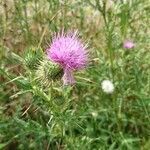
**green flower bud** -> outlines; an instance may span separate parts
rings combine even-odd
[[[40,83],[42,83],[42,85],[47,86],[45,87],[50,86],[51,82],[54,81],[55,81],[61,78],[63,74],[63,69],[58,64],[45,59],[46,60],[41,61],[40,65],[39,65],[37,70],[36,73],[37,78]]]
[[[25,63],[25,64],[28,68],[32,70],[36,69],[41,59],[42,61],[43,57],[43,52],[41,48],[37,48],[39,49],[32,47],[28,49],[25,51],[24,57]]]

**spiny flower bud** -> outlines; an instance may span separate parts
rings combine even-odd
[[[32,47],[28,49],[25,51],[24,57],[25,63],[25,64],[28,68],[32,70],[36,69],[39,63],[39,61],[43,59],[43,52],[41,48],[38,48]]]
[[[45,87],[50,86],[51,82],[54,81],[55,81],[62,77],[63,71],[63,69],[56,63],[49,61],[45,59],[46,60],[41,61],[36,72],[36,74],[38,81],[41,81],[39,82],[43,84],[41,85],[47,86]]]

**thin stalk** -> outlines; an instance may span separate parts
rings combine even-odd
[[[26,27],[27,33],[27,37],[28,41],[31,41],[30,37],[30,33],[29,28],[28,20],[27,7],[27,2],[24,2],[23,7],[24,15],[24,19]]]
[[[8,14],[8,5],[6,4],[8,4],[7,0],[5,0],[4,4],[3,4],[5,16],[4,23],[4,38],[6,33],[7,28]]]
[[[98,0],[96,0],[96,2],[98,9],[102,15],[104,22],[106,31],[105,29],[105,31],[106,35],[105,33],[107,41],[107,50],[108,48],[107,52],[109,56],[111,68],[110,67],[111,71],[111,72],[113,80],[114,80],[114,72],[113,67],[114,69],[113,60],[113,52],[112,41],[112,37],[113,27],[110,26],[108,21],[107,20],[106,6],[106,2],[104,0],[103,3],[103,7],[101,7]]]

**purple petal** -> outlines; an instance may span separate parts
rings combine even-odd
[[[66,85],[71,85],[75,84],[75,79],[74,79],[72,71],[70,69],[66,68],[64,71],[63,80],[63,84]]]
[[[70,66],[68,67],[72,70],[78,70],[83,69],[86,65],[87,67],[88,61],[88,53],[86,49],[87,47],[78,37],[78,36],[77,32],[73,32],[67,33],[66,34],[62,32],[61,34],[59,33],[54,37],[50,46],[47,50],[47,54],[49,59],[59,64],[64,68]]]
[[[135,44],[131,41],[128,40],[124,42],[123,47],[127,49],[130,49],[135,47]]]

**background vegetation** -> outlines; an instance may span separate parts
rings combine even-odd
[[[29,149],[50,150],[60,149],[79,150],[117,150],[148,150],[150,147],[150,107],[150,94],[150,61],[149,44],[150,40],[148,27],[150,23],[149,18],[149,12],[150,4],[148,0],[49,0],[0,0],[0,77],[0,149],[18,149],[25,150]],[[39,83],[36,79],[41,74],[37,74],[39,63],[45,56],[45,50],[50,43],[52,35],[63,29],[66,31],[76,29],[78,29],[81,38],[88,42],[91,60],[89,67],[85,71],[74,73],[77,81],[76,86],[63,87],[60,80],[52,83],[49,87]],[[106,79],[110,79],[114,84],[116,90],[111,94],[107,94],[102,91],[101,82]],[[123,48],[123,42],[127,39],[132,40],[135,44],[135,48],[128,50]],[[45,75],[41,81],[49,82]]]

